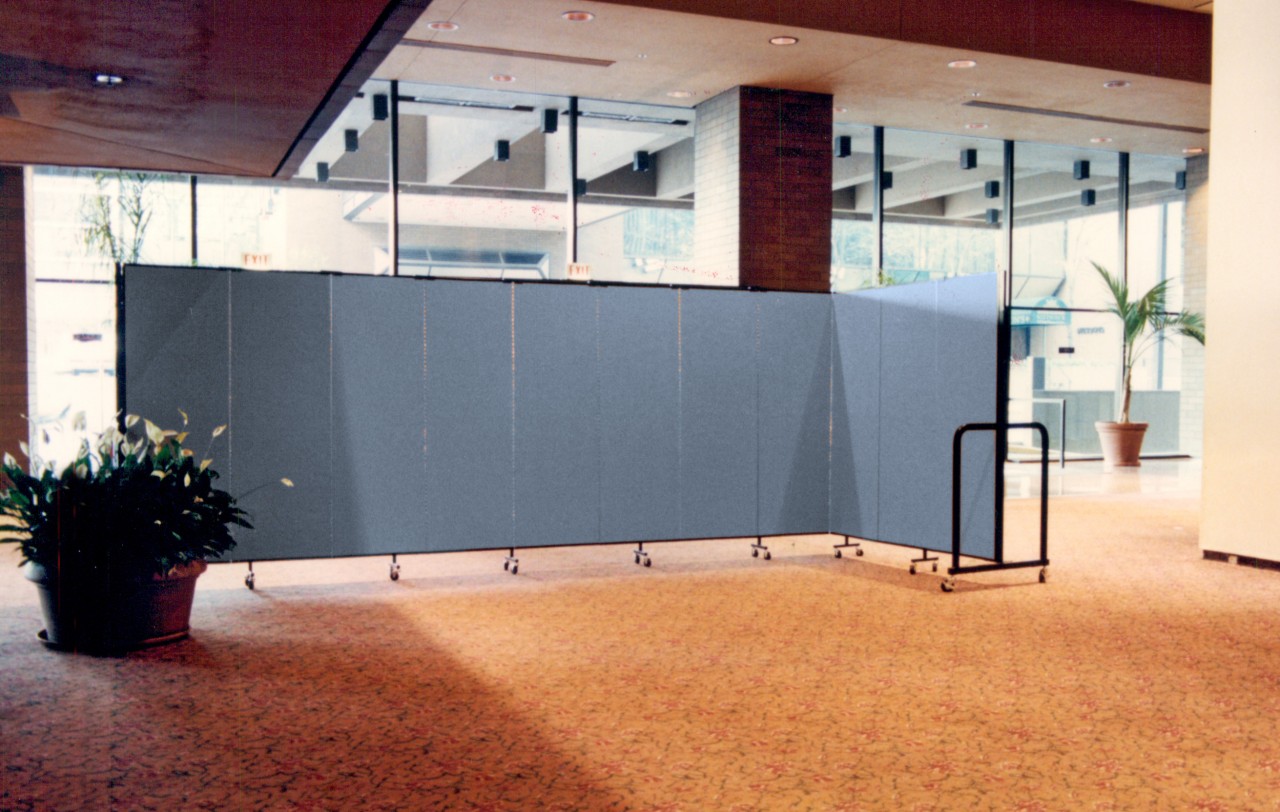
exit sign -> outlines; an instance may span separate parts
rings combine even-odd
[[[568,263],[567,278],[571,281],[590,282],[590,265],[586,263]]]

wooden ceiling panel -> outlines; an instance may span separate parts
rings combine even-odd
[[[364,41],[388,9],[388,0],[270,0],[137,0],[127,3],[85,3],[80,0],[7,0],[0,8],[0,93],[11,105],[0,104],[0,162],[44,163],[269,176],[277,169]],[[96,71],[125,77],[118,87],[97,87],[91,79]]]

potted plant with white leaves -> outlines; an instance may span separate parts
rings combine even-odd
[[[1168,280],[1162,280],[1139,297],[1132,297],[1125,281],[1113,275],[1100,264],[1092,262],[1112,296],[1106,310],[1118,317],[1122,325],[1122,363],[1120,389],[1120,401],[1116,421],[1099,421],[1095,423],[1101,443],[1104,460],[1110,466],[1131,467],[1140,465],[1141,447],[1148,423],[1130,421],[1133,373],[1137,362],[1146,351],[1165,339],[1171,333],[1187,337],[1203,345],[1205,341],[1204,319],[1201,314],[1185,310],[1173,314],[1166,310]]]
[[[181,639],[187,635],[196,578],[206,569],[205,559],[234,548],[233,526],[252,527],[230,494],[215,487],[216,474],[209,458],[200,459],[184,445],[188,432],[163,429],[132,414],[125,419],[125,433],[113,427],[92,440],[84,438],[74,459],[63,468],[34,459],[29,473],[9,454],[4,455],[0,491],[0,540],[19,543],[26,577],[37,585],[46,624],[40,638],[55,647],[92,652],[119,651]],[[73,429],[84,430],[84,415],[77,415]],[[212,432],[216,438],[226,426]]]

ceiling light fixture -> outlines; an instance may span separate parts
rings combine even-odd
[[[1122,89],[1131,87],[1131,82],[1124,80],[1111,80],[1103,83],[1103,87],[1107,89]]]
[[[954,60],[947,63],[947,67],[953,69],[969,69],[977,67],[977,61],[970,59],[961,59],[959,60]]]
[[[507,74],[495,74],[490,76],[491,81],[499,83],[510,83],[515,81],[515,77]]]
[[[849,108],[842,106],[838,106],[834,108],[834,112],[838,114],[844,114],[849,112]]]
[[[689,98],[693,95],[692,92],[685,90],[674,90],[666,93],[667,97],[683,99]]]
[[[124,78],[117,74],[99,72],[94,75],[93,80],[96,85],[106,87],[114,87],[123,84]]]
[[[1205,147],[1189,147],[1182,150],[1183,154],[1188,155],[1199,155],[1205,153]]]
[[[776,46],[788,46],[797,44],[799,40],[796,37],[788,35],[781,35],[770,38],[769,43]]]
[[[964,124],[964,128],[970,130],[982,130],[987,128],[989,126],[985,123],[977,122],[973,122]]]
[[[427,29],[439,32],[452,32],[460,29],[460,25],[451,21],[434,21],[427,24]]]
[[[586,22],[591,21],[596,17],[593,13],[585,11],[567,11],[560,14],[563,19],[570,22]]]
[[[1110,143],[1114,140],[1110,137],[1102,136],[1094,137],[1090,139],[1091,143],[1098,144],[1105,144]]]

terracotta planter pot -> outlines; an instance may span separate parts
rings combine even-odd
[[[1148,423],[1121,423],[1099,421],[1094,424],[1100,439],[1104,463],[1110,466],[1123,467],[1137,467],[1141,464],[1139,459],[1144,436],[1148,427]]]
[[[95,652],[122,651],[176,641],[187,637],[196,580],[208,567],[204,561],[194,561],[176,568],[165,575],[145,574],[129,577],[108,577],[93,573],[71,573],[49,569],[29,561],[23,575],[37,586],[46,626],[40,639],[57,648]]]

